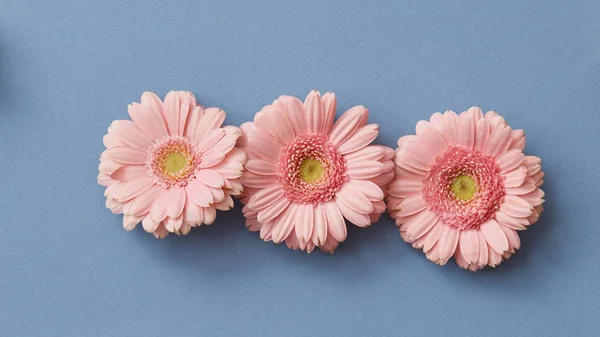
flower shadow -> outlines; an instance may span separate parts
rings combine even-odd
[[[208,270],[223,273],[232,273],[249,272],[252,265],[239,264],[239,261],[248,257],[245,252],[253,248],[247,246],[253,245],[252,234],[245,227],[240,205],[236,201],[236,206],[231,211],[225,212],[217,211],[217,217],[215,223],[211,225],[203,225],[192,229],[188,235],[180,236],[170,233],[165,239],[157,240],[140,228],[136,228],[135,232],[140,241],[148,242],[147,246],[155,259],[165,259],[174,264],[179,264],[187,269]],[[232,270],[231,266],[236,266]]]

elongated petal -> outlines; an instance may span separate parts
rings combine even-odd
[[[368,110],[362,106],[357,106],[352,108],[347,111],[336,121],[334,125],[329,139],[330,143],[336,146],[340,145],[351,136],[352,136],[357,129],[361,126],[364,125],[364,121],[368,118]]]
[[[344,154],[356,151],[361,149],[365,147],[371,143],[377,136],[379,131],[378,125],[374,124],[370,124],[359,128],[353,135],[338,147],[339,154]]]
[[[110,156],[110,158],[116,162],[124,164],[139,165],[145,164],[147,160],[148,156],[146,152],[140,150],[133,147],[125,146],[121,146],[119,147],[114,147],[107,150]]]
[[[323,204],[323,209],[327,217],[328,225],[328,231],[334,239],[340,242],[345,241],[347,234],[347,229],[344,218],[338,207],[336,205],[334,201],[330,201]]]
[[[480,229],[484,235],[487,242],[492,249],[499,254],[503,254],[504,252],[508,250],[508,242],[506,237],[500,226],[497,221],[493,219],[490,219],[485,222],[481,224]]]

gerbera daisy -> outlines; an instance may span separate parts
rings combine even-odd
[[[311,91],[303,103],[295,97],[282,96],[256,114],[254,121],[241,125],[244,135],[240,140],[240,145],[248,155],[246,169],[241,179],[245,189],[242,201],[245,205],[243,212],[247,219],[246,224],[251,231],[260,231],[260,236],[263,240],[278,243],[285,241],[289,248],[312,251],[316,246],[331,253],[346,237],[347,231],[345,219],[359,227],[365,227],[377,220],[385,208],[383,187],[393,178],[393,150],[383,146],[369,145],[378,136],[378,125],[372,124],[366,125],[368,118],[368,110],[362,106],[352,107],[335,122],[336,100],[334,93],[326,93],[322,98],[318,91]]]
[[[496,267],[503,259],[507,259],[521,246],[517,232],[536,222],[541,214],[544,192],[538,187],[543,184],[540,158],[523,154],[526,139],[523,130],[512,130],[501,116],[492,111],[488,112],[484,116],[479,108],[473,107],[459,115],[451,111],[433,114],[429,121],[420,121],[416,128],[416,134],[399,138],[395,161],[396,178],[389,186],[388,211],[396,221],[403,239],[425,252],[428,259],[442,266],[453,256],[460,267],[474,271],[487,266]]]
[[[234,147],[241,132],[238,127],[222,126],[226,112],[217,108],[204,108],[197,103],[193,93],[181,91],[172,91],[167,94],[163,103],[155,94],[147,92],[142,95],[140,103],[133,103],[127,107],[132,120],[118,120],[113,122],[103,140],[107,149],[100,156],[98,183],[106,187],[106,206],[117,214],[124,213],[123,224],[125,230],[132,230],[141,221],[145,230],[152,233],[158,238],[163,238],[170,232],[187,235],[191,228],[203,224],[213,224],[217,210],[228,210],[233,207],[232,195],[239,195],[243,189],[239,179],[247,156],[243,151]]]

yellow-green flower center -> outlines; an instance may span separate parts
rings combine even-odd
[[[165,169],[171,173],[177,173],[181,171],[186,165],[187,163],[186,159],[184,155],[178,152],[173,152],[166,156],[164,164],[165,165]]]
[[[466,201],[472,199],[477,190],[475,180],[471,176],[462,174],[455,178],[452,182],[450,187],[456,198],[460,200]]]
[[[318,160],[312,157],[308,157],[301,162],[300,169],[300,175],[301,179],[307,183],[313,183],[321,179],[324,173],[324,169],[322,163]]]

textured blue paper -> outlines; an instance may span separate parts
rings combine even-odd
[[[0,336],[346,336],[591,336],[600,334],[600,218],[599,206],[600,157],[600,1],[381,1],[202,1],[38,1],[2,0],[0,10]],[[527,152],[542,157],[547,197],[545,213],[537,224],[522,234],[522,250],[498,268],[469,274],[452,263],[439,268],[402,241],[388,216],[369,229],[350,228],[348,240],[332,256],[318,251],[309,255],[263,241],[245,229],[239,205],[230,213],[219,213],[216,225],[194,229],[189,237],[170,236],[161,242],[139,228],[129,233],[122,230],[121,218],[104,208],[103,188],[96,183],[98,157],[103,148],[101,139],[111,120],[128,118],[126,107],[148,89],[162,96],[170,89],[190,89],[204,105],[221,107],[228,112],[227,124],[239,125],[282,93],[304,97],[311,89],[337,92],[339,112],[359,103],[371,109],[371,121],[381,125],[380,144],[394,146],[397,137],[414,132],[416,122],[446,108],[461,111],[475,104],[502,113],[513,127],[527,130]]]

